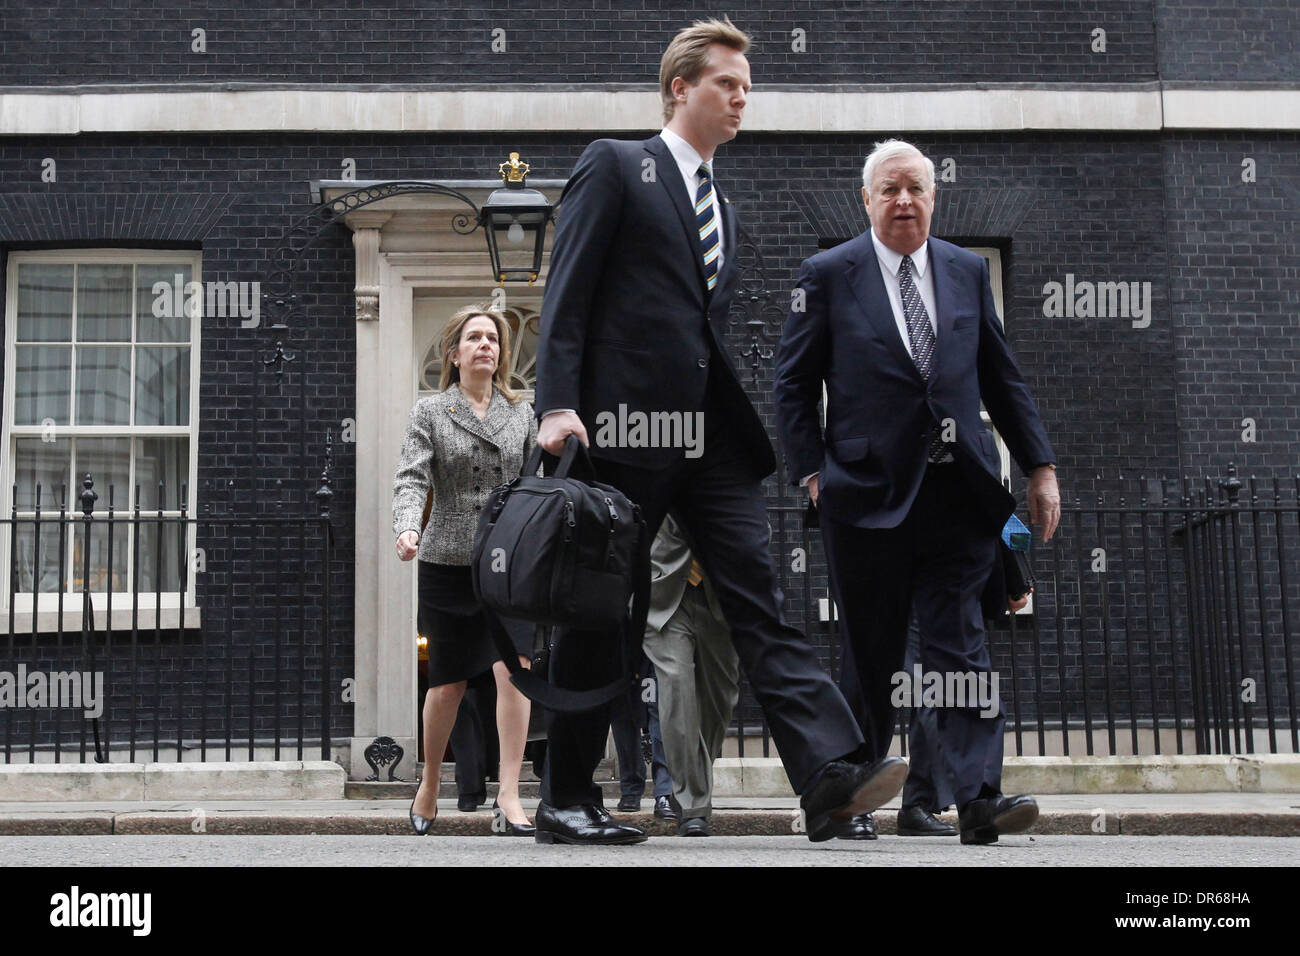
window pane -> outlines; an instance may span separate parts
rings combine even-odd
[[[140,489],[140,503],[142,509],[155,510],[161,507],[165,510],[178,510],[182,483],[187,482],[189,470],[189,439],[185,437],[173,438],[144,438],[136,440],[136,482]],[[160,499],[158,481],[163,481],[163,491]],[[185,496],[190,497],[187,488]]]
[[[24,264],[18,266],[17,341],[71,341],[73,265]]]
[[[18,581],[17,592],[33,593],[33,578],[39,579],[39,591],[45,593],[57,592],[60,588],[59,569],[60,564],[59,541],[60,537],[57,516],[53,521],[45,520],[44,513],[40,525],[40,542],[39,569],[35,551],[36,525],[34,520],[19,519],[15,545],[15,569]],[[65,582],[68,571],[65,557],[64,562]]]
[[[104,341],[127,342],[131,341],[131,281],[132,267],[128,265],[79,265],[77,272],[77,341]]]
[[[141,265],[137,267],[136,298],[137,331],[136,342],[189,342],[191,323],[186,311],[189,303],[185,293],[185,285],[191,281],[191,266],[186,263]],[[166,287],[160,285],[155,293],[155,285],[164,282]],[[201,301],[198,306],[201,312],[203,305]],[[180,309],[176,301],[179,296]]]
[[[175,592],[179,589],[180,569],[185,547],[179,518],[145,521],[142,516],[140,526],[139,587],[142,594],[156,591]],[[161,552],[157,544],[161,535],[162,543]]]
[[[78,363],[77,374],[77,425],[129,425],[130,399],[130,347],[91,347],[79,346],[77,350]]]
[[[41,504],[42,512],[57,510],[62,494],[62,487],[70,485],[69,468],[73,441],[69,439],[46,442],[38,438],[20,438],[15,440],[14,475],[13,480],[17,487],[16,506],[19,511],[35,510],[35,485],[41,484]],[[67,504],[71,510],[74,506],[71,501]]]
[[[136,400],[135,421],[136,425],[189,425],[190,351],[188,347],[136,347]]]
[[[40,425],[48,418],[58,424],[69,425],[72,350],[70,346],[16,346],[15,412],[14,423],[20,425]]]
[[[130,464],[131,442],[130,438],[78,438],[75,445],[75,486],[70,507],[81,513],[80,497],[86,475],[90,475],[93,482],[93,491],[99,496],[93,505],[94,511],[108,511],[110,487],[115,511],[127,511],[130,507]]]
[[[111,590],[122,592],[129,591],[129,549],[130,521],[115,519],[112,523],[112,561],[109,560],[109,522],[101,520],[91,522],[89,558],[89,588],[93,593]],[[67,570],[73,590],[79,593],[85,586],[86,577],[85,524],[81,521],[75,521],[71,534],[73,541],[73,566]],[[141,562],[146,561],[142,549]]]

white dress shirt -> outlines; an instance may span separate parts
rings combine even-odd
[[[699,167],[704,161],[694,147],[682,137],[669,129],[664,127],[660,135],[667,145],[675,160],[685,183],[691,206],[694,207],[701,179],[698,173]],[[716,189],[713,189],[714,203],[718,218],[718,239],[719,243],[718,270],[720,276],[725,259],[724,232],[722,227],[721,206]],[[716,181],[716,170],[711,160],[709,164]]]
[[[876,235],[873,227],[871,235],[882,277],[890,302],[898,331],[908,354],[912,354],[909,334],[900,292],[898,274],[903,255],[885,246]],[[913,281],[924,305],[937,341],[937,325],[933,273],[928,267],[928,247],[925,242],[920,247],[911,253]]]

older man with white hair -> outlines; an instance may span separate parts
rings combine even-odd
[[[1015,504],[1002,485],[994,438],[980,418],[981,400],[1028,481],[1029,514],[1047,541],[1060,520],[1054,453],[1029,390],[1011,354],[994,306],[987,265],[983,257],[928,235],[936,192],[933,163],[910,143],[891,140],[878,144],[864,165],[862,196],[872,228],[860,236],[803,262],[782,340],[774,389],[789,480],[807,487],[822,529],[832,588],[865,701],[859,717],[874,759],[888,753],[896,716],[890,696],[902,669],[910,608],[917,607],[923,670],[944,675],[944,687],[994,687],[979,598],[995,562],[999,532]],[[1038,813],[1033,797],[1001,794],[1003,715],[955,693],[938,707],[939,739],[953,771],[962,843],[988,843],[1031,827]],[[826,390],[825,429],[817,410]]]

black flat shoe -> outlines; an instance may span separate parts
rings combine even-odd
[[[414,804],[415,800],[413,799],[409,813],[410,821],[413,829],[416,835],[422,836],[426,835],[430,832],[432,824],[436,816],[432,818],[426,818],[415,813],[414,810]]]
[[[543,802],[537,806],[535,842],[545,844],[604,845],[617,845],[641,843],[647,839],[646,834],[637,827],[616,823],[603,806],[587,804],[561,808],[555,808]]]
[[[492,826],[493,835],[516,837],[527,836],[534,836],[536,832],[536,827],[530,824],[516,824],[508,820],[504,812],[499,806],[498,800],[494,800],[492,808],[494,816]]]
[[[620,812],[639,812],[641,805],[641,799],[632,797],[622,796],[616,806],[616,810]]]
[[[853,817],[841,830],[837,838],[843,840],[878,840],[878,830],[875,818],[871,812]]]
[[[458,810],[461,812],[476,812],[481,805],[486,802],[486,795],[460,795],[458,798]]]
[[[958,835],[958,830],[950,824],[943,822],[920,806],[905,806],[898,812],[897,833],[901,836],[934,836],[949,837]]]
[[[800,798],[808,840],[822,842],[835,838],[852,818],[877,809],[899,793],[907,777],[908,764],[900,758],[890,756],[868,765],[834,760],[826,766],[816,785]]]
[[[985,845],[997,842],[999,835],[1019,833],[1027,830],[1036,822],[1039,812],[1035,799],[1027,794],[1010,797],[1001,796],[972,800],[959,811],[960,843]]]

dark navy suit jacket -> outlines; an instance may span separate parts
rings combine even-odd
[[[995,441],[980,417],[981,399],[1015,460],[1025,472],[1056,459],[1032,397],[1012,356],[995,311],[987,264],[981,256],[933,237],[927,241],[936,302],[936,353],[929,383],[923,380],[899,334],[869,231],[851,241],[807,259],[799,271],[797,287],[783,333],[774,388],[779,429],[791,484],[819,471],[819,509],[825,517],[862,528],[892,528],[903,522],[917,493],[927,464],[927,437],[934,422],[949,423],[955,444],[949,446],[993,527],[1000,530],[1015,502],[1002,486]],[[828,397],[824,435],[818,411],[824,380]]]
[[[668,145],[657,135],[643,141],[597,140],[589,145],[577,163],[562,198],[542,308],[535,405],[539,417],[552,409],[571,408],[579,413],[593,442],[592,455],[637,467],[664,468],[683,455],[681,448],[596,448],[596,417],[603,412],[675,412],[690,414],[702,411],[711,367],[729,434],[739,439],[754,476],[763,477],[775,471],[775,459],[766,430],[741,386],[723,342],[728,312],[738,281],[738,228],[734,211],[714,181],[724,232],[724,264],[713,292],[708,291],[693,201]]]

